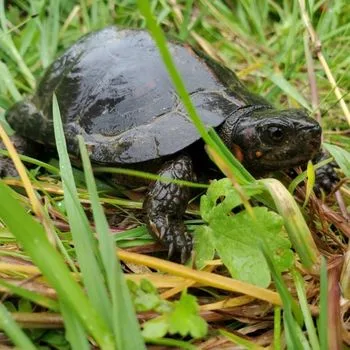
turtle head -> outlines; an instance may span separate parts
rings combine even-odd
[[[309,160],[312,159],[319,150],[321,143],[321,127],[315,120],[309,117],[306,111],[299,109],[276,110],[267,106],[249,106],[237,110],[225,121],[220,130],[220,135],[233,154],[254,174],[261,175],[270,171],[285,169],[304,164]]]

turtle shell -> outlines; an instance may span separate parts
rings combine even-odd
[[[89,147],[91,160],[101,163],[123,163],[127,164],[146,161],[174,154],[198,140],[200,136],[186,113],[172,84],[157,48],[148,32],[141,30],[120,30],[115,27],[109,27],[99,31],[86,35],[72,46],[48,68],[30,104],[38,111],[35,113],[28,108],[22,108],[22,116],[20,121],[13,112],[8,121],[15,130],[21,129],[20,134],[39,142],[54,144],[52,116],[52,98],[54,92],[57,97],[69,149],[73,154],[78,152],[76,135],[82,135]],[[169,48],[178,70],[203,122],[208,126],[217,127],[239,107],[257,104],[268,104],[265,100],[247,91],[233,72],[206,58],[200,56],[187,46],[169,42]],[[30,114],[32,118],[22,119],[26,114]]]

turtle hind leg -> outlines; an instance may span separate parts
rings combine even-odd
[[[35,104],[28,100],[24,100],[16,103],[9,109],[6,111],[5,118],[11,127],[15,130],[17,135],[21,135],[29,138],[38,142],[45,144],[54,144],[55,141],[54,136],[54,130],[53,125],[52,118],[46,118],[42,112]]]
[[[52,137],[48,124],[49,121],[45,119],[43,115],[31,101],[24,100],[16,103],[6,112],[5,117],[6,120],[12,128],[16,131],[15,135],[11,136],[11,140],[15,147],[18,153],[37,158],[40,154],[41,157],[43,152],[43,147],[36,142],[30,139],[34,139],[45,144]],[[9,157],[0,154],[0,177],[12,176],[18,176],[17,171],[12,161]],[[0,149],[6,149],[2,141],[0,141]]]
[[[18,153],[33,157],[37,157],[39,154],[39,145],[36,143],[28,139],[18,135],[14,135],[10,137],[10,138]],[[7,177],[17,177],[18,173],[14,164],[11,158],[5,155],[0,155],[0,178]],[[0,149],[6,149],[4,143],[0,140]]]
[[[169,249],[169,258],[176,252],[181,254],[181,262],[185,262],[189,258],[192,248],[192,237],[186,230],[183,218],[189,200],[191,195],[191,191],[189,187],[180,185],[170,182],[163,182],[158,180],[150,185],[143,207],[146,212],[147,221],[147,225],[152,235]],[[177,158],[165,164],[158,173],[160,176],[176,180],[194,181],[195,177],[191,158],[185,155],[182,155]]]

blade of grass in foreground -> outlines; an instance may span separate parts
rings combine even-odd
[[[83,278],[84,284],[92,304],[99,311],[102,318],[106,321],[111,331],[113,324],[110,311],[111,305],[102,275],[98,258],[99,258],[97,244],[95,240],[87,218],[80,204],[78,197],[71,166],[67,150],[64,132],[58,104],[56,96],[53,96],[53,115],[56,144],[60,162],[60,168],[64,192],[64,200],[75,247],[76,252]]]
[[[305,325],[307,330],[307,334],[312,350],[320,350],[320,346],[318,341],[317,334],[313,320],[309,308],[305,291],[304,281],[302,277],[299,272],[295,269],[293,269],[292,272],[293,279],[295,284],[301,310],[303,314],[304,318]]]
[[[76,314],[72,313],[69,306],[64,302],[60,302],[61,309],[61,313],[63,317],[65,328],[66,334],[66,338],[69,342],[73,350],[89,350],[90,348],[88,340],[86,335],[85,330],[82,326],[82,324],[78,318]]]
[[[5,332],[16,346],[20,349],[36,350],[36,348],[28,337],[17,324],[12,318],[10,314],[2,303],[0,303],[0,328],[5,331]]]
[[[261,247],[264,256],[268,264],[278,292],[282,300],[283,304],[283,314],[284,326],[286,334],[286,342],[290,347],[292,349],[303,349],[302,342],[300,338],[301,329],[300,325],[302,322],[302,315],[297,305],[291,295],[280,274],[275,267],[273,262],[270,256],[270,252],[267,246],[264,243]]]
[[[163,32],[157,23],[152,13],[149,1],[147,0],[138,0],[137,2],[141,13],[145,18],[150,32],[158,48],[169,75],[176,90],[184,106],[187,113],[203,139],[218,155],[223,161],[234,178],[236,173],[240,174],[240,179],[245,178],[246,174],[241,174],[239,169],[228,158],[227,160],[226,152],[222,152],[222,149],[208,133],[206,127],[197,113],[195,108],[187,91],[184,83],[179,73],[176,68],[172,57],[167,46],[166,39]]]
[[[116,252],[115,239],[111,234],[109,228],[103,209],[100,203],[90,161],[84,142],[83,138],[79,135],[79,147],[88,189],[90,196],[94,220],[99,241],[99,248],[104,268],[104,271],[110,295],[112,300],[112,310],[111,308],[113,329],[118,350],[119,349],[131,350],[136,349],[145,349],[144,344],[127,285],[124,278]]]

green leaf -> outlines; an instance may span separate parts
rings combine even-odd
[[[162,299],[159,294],[157,289],[153,286],[151,282],[145,279],[140,280],[140,285],[137,285],[133,280],[128,280],[127,282],[134,306],[137,312],[151,311],[151,310],[162,313],[167,312],[171,310],[171,306],[170,302]]]
[[[143,325],[143,329],[142,334],[144,338],[160,338],[164,337],[167,333],[169,328],[169,324],[167,319],[165,316],[161,316],[144,323]]]
[[[143,329],[142,333],[145,338],[159,338],[164,337],[167,333],[174,334],[179,334],[183,337],[189,335],[195,338],[200,338],[206,335],[208,327],[206,322],[199,315],[199,308],[195,296],[189,295],[184,290],[179,300],[174,302],[170,311],[166,312],[162,315],[143,324]]]
[[[195,297],[184,292],[183,292],[179,301],[174,302],[175,307],[173,311],[169,314],[169,332],[172,334],[178,333],[182,336],[185,336],[189,334],[194,338],[199,338],[205,336],[207,332],[207,323],[198,315],[199,311],[199,308]]]
[[[195,235],[196,264],[200,269],[203,265],[205,260],[213,259],[215,249],[233,277],[259,286],[266,287],[271,283],[271,277],[267,263],[259,247],[261,240],[268,244],[273,254],[273,258],[281,272],[288,269],[293,261],[293,254],[291,250],[291,244],[282,230],[283,220],[279,215],[262,207],[253,208],[254,219],[245,210],[233,216],[231,210],[242,203],[240,195],[232,185],[229,178],[211,182],[206,195],[202,196],[200,210],[203,217],[209,225],[196,228]],[[248,185],[242,187],[247,196],[259,194],[261,190],[255,186]]]
[[[205,266],[205,262],[214,258],[215,252],[215,246],[213,238],[213,233],[211,227],[204,225],[200,225],[202,226],[197,226],[193,234],[194,238],[194,249],[196,253],[196,265],[199,270]]]
[[[236,189],[233,186],[231,180],[227,178],[212,181],[207,191],[207,194],[201,197],[200,209],[203,220],[209,222],[211,218],[222,214],[225,215],[229,213],[233,209],[243,203],[240,196]],[[261,191],[259,188],[249,185],[241,186],[244,192],[247,197],[261,193]],[[223,199],[219,204],[217,203],[219,199]]]

